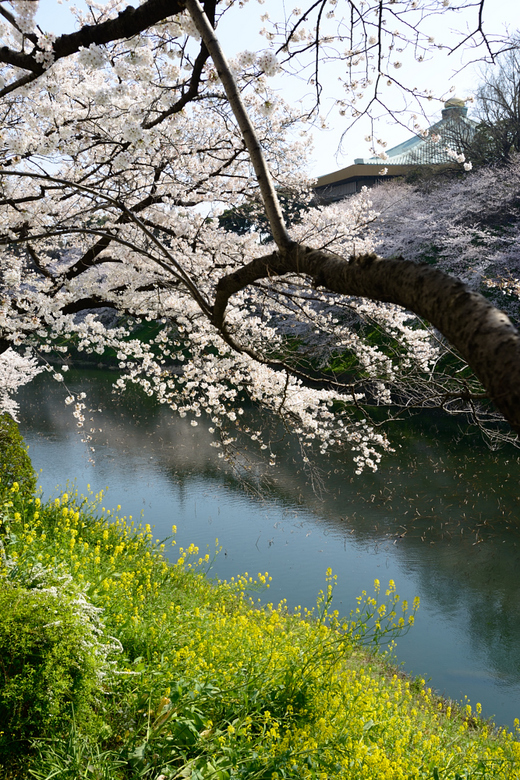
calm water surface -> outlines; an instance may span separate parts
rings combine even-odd
[[[90,486],[96,492],[110,485],[104,504],[109,509],[121,504],[123,513],[154,525],[157,538],[170,536],[172,523],[177,526],[177,545],[197,544],[203,552],[215,550],[216,538],[221,549],[211,571],[220,578],[268,571],[273,578],[267,600],[287,599],[289,606],[313,606],[329,565],[338,576],[335,607],[348,614],[361,590],[370,590],[376,576],[384,585],[393,578],[401,598],[422,598],[414,629],[397,643],[397,656],[409,673],[424,676],[432,687],[455,700],[468,696],[473,705],[481,701],[484,715],[509,726],[520,713],[520,566],[519,455],[510,448],[493,454],[475,437],[461,440],[456,425],[432,417],[415,431],[395,432],[396,453],[386,459],[377,473],[352,478],[353,469],[346,457],[319,461],[325,491],[319,496],[298,464],[295,443],[287,442],[268,490],[257,493],[238,479],[210,445],[212,437],[203,424],[196,428],[136,393],[121,399],[110,394],[114,375],[99,371],[70,372],[68,386],[74,394],[86,390],[94,446],[93,463],[77,431],[70,407],[64,405],[65,390],[46,376],[39,376],[21,395],[20,426],[47,498],[73,479],[82,493]]]

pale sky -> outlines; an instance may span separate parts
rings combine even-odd
[[[322,111],[327,121],[328,129],[321,129],[318,124],[313,132],[315,149],[310,160],[309,173],[314,176],[323,175],[351,164],[356,157],[370,157],[369,145],[364,139],[370,131],[369,123],[364,119],[350,130],[341,150],[339,148],[341,137],[348,122],[334,110],[335,100],[343,95],[337,78],[343,66],[340,61],[329,66],[325,73]],[[479,80],[478,66],[470,64],[472,56],[466,49],[465,60],[457,53],[449,57],[443,52],[435,52],[435,57],[420,64],[403,60],[401,81],[419,89],[428,88],[437,98],[448,97],[451,86],[458,97],[465,98],[471,95]],[[268,47],[265,40],[257,32],[264,24],[259,17],[267,11],[274,18],[285,8],[291,9],[296,3],[282,3],[277,0],[266,0],[261,5],[255,0],[251,0],[243,11],[236,14],[227,14],[219,26],[219,36],[225,52],[230,57],[245,49],[256,50]],[[520,0],[486,0],[484,23],[488,30],[497,33],[520,30]],[[37,19],[43,30],[57,34],[74,30],[74,20],[68,12],[68,0],[41,0]],[[377,135],[385,140],[390,148],[409,138],[413,132],[393,121],[389,122],[382,119],[377,125]],[[467,22],[463,15],[436,18],[430,31],[436,42],[448,42],[450,34],[449,26],[464,29]],[[276,77],[272,84],[289,103],[311,92],[304,80],[296,81]],[[442,101],[432,101],[425,104],[426,118],[421,118],[422,127],[440,119]],[[398,96],[398,89],[394,85],[386,96],[395,108],[403,101]],[[403,115],[403,123],[410,125],[411,120]],[[300,5],[306,9],[307,0]]]

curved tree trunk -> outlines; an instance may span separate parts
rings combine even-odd
[[[491,399],[516,432],[520,434],[520,336],[505,314],[499,311],[480,295],[470,290],[462,282],[427,265],[420,265],[401,259],[386,260],[373,255],[354,257],[347,260],[332,254],[297,245],[290,242],[261,146],[240,98],[234,79],[199,0],[183,0],[194,21],[219,72],[231,106],[244,137],[256,174],[272,232],[278,251],[245,265],[242,269],[221,279],[217,291],[212,318],[215,326],[226,332],[224,318],[227,301],[232,294],[261,278],[289,273],[298,273],[308,275],[316,286],[322,286],[333,292],[401,305],[435,326],[462,355],[484,386]]]
[[[373,254],[344,259],[335,255],[303,246],[294,245],[283,254],[276,252],[253,261],[234,273],[222,278],[219,284],[214,308],[213,321],[218,328],[223,326],[227,301],[232,294],[259,279],[290,273],[304,274],[310,277],[315,285],[336,293],[398,304],[427,320],[445,336],[467,362],[483,385],[491,399],[516,432],[520,434],[520,335],[507,316],[496,308],[481,295],[471,290],[459,280],[427,265],[419,265],[403,259],[386,260]]]

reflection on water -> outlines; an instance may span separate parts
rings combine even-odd
[[[430,678],[432,686],[453,699],[468,695],[473,704],[481,701],[484,713],[509,726],[520,713],[520,527],[518,505],[519,457],[512,449],[493,454],[475,438],[455,441],[456,426],[430,418],[419,430],[395,433],[396,454],[386,459],[378,473],[355,477],[348,461],[339,457],[318,462],[327,491],[318,496],[303,473],[291,444],[287,443],[268,490],[260,497],[240,483],[211,446],[212,436],[204,425],[195,427],[136,395],[120,401],[109,392],[114,376],[99,372],[71,373],[69,387],[75,394],[85,388],[91,408],[104,410],[89,414],[87,428],[92,430],[95,463],[88,463],[88,452],[80,440],[62,388],[41,375],[21,395],[21,427],[46,495],[51,495],[55,486],[75,478],[81,492],[89,483],[95,491],[110,485],[106,506],[121,504],[125,513],[154,524],[158,539],[170,536],[172,523],[178,525],[177,545],[193,543],[213,551],[217,537],[222,548],[212,568],[217,577],[227,578],[246,571],[253,575],[267,570],[273,577],[269,600],[287,599],[289,606],[313,606],[329,565],[338,575],[337,608],[349,613],[356,595],[363,589],[370,590],[374,578],[395,580],[402,598],[422,597],[415,628],[398,643],[398,656],[408,671]]]

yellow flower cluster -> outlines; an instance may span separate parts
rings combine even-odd
[[[520,771],[520,743],[509,732],[494,733],[479,720],[480,710],[447,709],[429,689],[391,671],[385,660],[361,647],[367,639],[393,636],[410,625],[419,603],[400,602],[393,581],[384,590],[376,579],[373,596],[362,593],[349,619],[342,619],[331,607],[336,578],[329,569],[315,613],[290,614],[284,604],[259,608],[243,597],[250,590],[270,584],[267,572],[255,578],[246,573],[228,583],[211,582],[196,569],[210,561],[193,545],[180,550],[176,565],[169,565],[164,558],[164,546],[155,541],[150,526],[138,527],[113,513],[97,516],[95,503],[68,493],[51,504],[13,499],[10,511],[17,538],[9,546],[10,560],[16,560],[17,570],[31,568],[36,560],[51,577],[67,572],[83,585],[94,606],[101,607],[107,632],[120,640],[123,648],[116,677],[110,682],[114,708],[102,716],[111,723],[111,750],[125,741],[144,756],[149,748],[163,774],[172,766],[177,773],[228,779],[232,776],[286,777],[357,780],[402,780],[477,776],[477,768],[494,780],[509,780]]]

